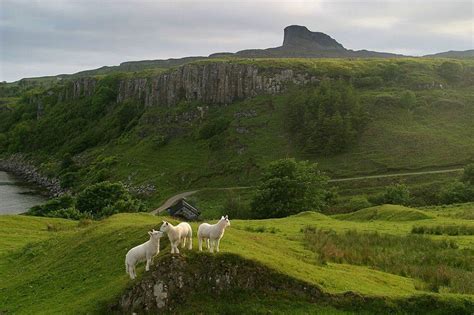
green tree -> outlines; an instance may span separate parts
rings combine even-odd
[[[407,205],[410,201],[410,194],[409,190],[407,186],[403,184],[398,184],[387,187],[384,193],[383,194],[383,203],[395,204],[402,205]]]
[[[113,183],[106,181],[91,185],[78,194],[76,208],[83,213],[91,213],[94,218],[98,218],[121,212],[138,212],[144,210],[144,205],[139,201],[134,199],[126,189],[122,183]]]
[[[261,183],[251,204],[252,210],[256,218],[283,217],[301,212],[310,210],[319,211],[326,207],[330,193],[328,189],[328,178],[320,172],[316,164],[312,164],[308,162],[298,162],[294,159],[282,159],[271,163],[264,172]]]

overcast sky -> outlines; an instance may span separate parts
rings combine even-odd
[[[327,33],[349,49],[364,49],[416,55],[420,55],[449,50],[461,50],[474,49],[474,0],[451,0],[441,1],[415,0],[379,1],[375,0],[357,1],[305,1],[301,0],[285,1],[252,0],[236,1],[175,1],[115,0],[0,0],[0,80],[13,81],[21,78],[75,72],[107,65],[116,65],[124,61],[203,55],[225,51],[233,52],[250,48],[264,48],[280,46],[283,39],[283,27],[294,24],[305,25],[311,30]]]

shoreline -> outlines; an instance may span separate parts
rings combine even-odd
[[[51,178],[43,174],[32,164],[25,158],[21,155],[15,154],[5,158],[0,158],[0,170],[5,172],[10,173],[20,178],[26,182],[41,187],[46,193],[46,197],[57,197],[63,195],[67,191],[60,187],[60,181],[56,178]]]

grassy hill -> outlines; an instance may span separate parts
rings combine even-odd
[[[10,313],[26,314],[57,313],[99,313],[116,301],[119,295],[134,284],[124,272],[123,259],[128,249],[146,239],[146,230],[159,227],[163,218],[146,214],[120,214],[98,222],[81,223],[66,220],[17,216],[0,216],[0,223],[2,227],[0,241],[0,310]],[[232,220],[221,244],[221,250],[258,263],[275,272],[320,288],[326,293],[335,296],[334,300],[323,305],[302,299],[270,295],[261,299],[246,295],[241,296],[248,304],[247,311],[279,306],[284,300],[302,313],[319,309],[327,313],[360,312],[374,312],[376,305],[384,305],[400,311],[402,304],[415,312],[420,305],[427,295],[440,303],[439,313],[445,313],[449,308],[456,313],[470,313],[474,308],[473,292],[460,294],[453,278],[434,293],[424,281],[413,274],[399,275],[378,266],[371,267],[371,259],[378,257],[369,255],[367,263],[332,262],[338,256],[324,256],[329,260],[322,264],[320,259],[326,251],[314,251],[308,238],[308,228],[326,230],[344,238],[347,233],[367,233],[376,232],[381,236],[393,237],[390,242],[405,242],[404,237],[414,238],[410,231],[420,220],[389,221],[377,220],[344,221],[313,212],[307,212],[287,218],[262,220]],[[428,235],[418,240],[427,256],[437,258],[431,247],[443,246],[446,238],[456,246],[442,249],[445,259],[472,260],[474,247],[474,235],[454,236]],[[456,213],[464,207],[466,211],[472,211],[469,205],[442,209],[410,210],[426,214],[427,219],[421,221],[426,225],[445,224],[474,226],[471,221],[455,217],[435,216],[435,213]],[[349,291],[380,302],[353,309],[345,303],[335,303],[338,295]],[[190,304],[182,310],[186,312],[201,310],[203,306],[199,301],[202,295],[196,295]],[[169,248],[168,240],[162,239],[160,258],[167,259]],[[207,259],[184,250],[182,254],[192,261]],[[473,283],[472,271],[465,270],[463,275],[465,283]],[[216,301],[216,309],[226,310],[225,306]],[[392,208],[392,212],[399,211],[403,214],[409,210]],[[139,278],[144,274],[142,265],[138,270]],[[411,257],[409,244],[407,248],[406,257]],[[193,229],[197,230],[197,223],[192,223]],[[197,249],[197,239],[193,247]]]

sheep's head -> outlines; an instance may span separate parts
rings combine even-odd
[[[228,215],[224,216],[226,217],[223,216],[221,217],[220,222],[225,222],[225,227],[231,226],[230,225],[230,220],[228,219]]]
[[[167,232],[169,228],[170,225],[169,222],[165,221],[163,221],[163,223],[160,228],[160,231],[163,232]]]
[[[153,228],[151,232],[150,230],[148,233],[150,237],[150,239],[152,239],[159,240],[164,234],[163,232],[154,230]]]

